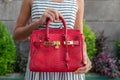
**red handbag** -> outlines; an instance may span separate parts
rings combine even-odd
[[[63,18],[60,17],[64,26],[64,28],[63,29],[57,28],[48,28],[50,23],[50,20],[48,21],[45,29],[37,30],[33,30],[31,35],[30,38],[30,66],[29,64],[30,71],[37,72],[73,72],[79,68],[80,67],[84,66],[83,61],[83,36],[80,32],[79,30],[71,29],[67,29],[66,24],[66,23]]]

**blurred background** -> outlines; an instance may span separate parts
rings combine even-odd
[[[116,50],[116,45],[119,44],[120,32],[120,0],[85,0],[85,16],[84,14],[85,23],[84,25],[90,28],[90,32],[94,33],[94,35],[95,37],[93,42],[89,42],[90,40],[88,40],[88,45],[88,46],[94,42],[96,47],[94,51],[89,54],[91,58],[92,54],[94,57],[95,55],[94,59],[92,58],[93,63],[96,59],[95,58],[96,56],[97,58],[98,53],[106,53],[104,52],[107,47],[107,52],[116,54],[115,55],[115,56],[118,55],[120,56],[119,53],[120,45],[119,47],[118,45]],[[5,23],[8,31],[11,35],[13,34],[13,30],[15,26],[16,21],[19,14],[21,4],[22,0],[0,0],[0,20],[4,25]],[[16,61],[17,66],[15,67],[14,71],[19,73],[24,73],[25,71],[26,64],[27,60],[27,58],[29,51],[29,40],[23,40],[25,41],[15,42],[16,48],[16,54],[18,55]],[[93,74],[94,73],[100,73],[104,74],[102,76],[106,75],[107,76],[113,76],[105,74],[103,73],[105,72],[101,72],[98,70],[93,69],[92,71],[92,76],[97,74]],[[97,75],[95,79],[93,80],[110,80],[106,77],[103,78],[105,79],[101,79],[99,78],[102,77]],[[120,58],[114,57],[115,62],[116,62],[115,64],[119,65],[119,59]],[[89,80],[88,78],[91,77],[91,73],[90,75],[88,74],[87,79]],[[119,72],[116,73],[111,73],[113,74],[119,75]],[[0,80],[4,80],[3,76]],[[88,54],[90,52],[91,50],[88,50]],[[98,51],[98,49],[102,50],[103,51]],[[88,35],[85,31],[86,35],[87,37]],[[96,61],[96,64],[99,64],[99,62],[97,63]],[[119,70],[119,66],[118,67],[118,71]],[[104,64],[105,63],[101,64],[104,65]],[[96,67],[97,66],[93,67],[96,68]],[[116,70],[117,70],[117,69],[113,69]],[[90,39],[92,40],[94,39]],[[11,80],[13,80],[12,78]],[[109,59],[109,56],[108,57]],[[114,64],[114,61],[113,62]]]

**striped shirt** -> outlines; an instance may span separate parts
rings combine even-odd
[[[67,28],[74,28],[74,27],[76,16],[77,8],[78,10],[76,0],[65,0],[62,2],[55,2],[48,0],[34,0],[32,5],[31,12],[32,21],[34,21],[39,18],[40,18],[43,13],[44,12],[46,8],[52,8],[58,10],[63,16],[66,22]],[[28,59],[28,63],[25,76],[25,80],[85,80],[85,76],[86,75],[82,74],[77,75],[72,72],[31,72],[29,69],[29,64],[30,56]],[[63,26],[61,22],[51,22],[49,27],[52,28],[62,28]],[[41,28],[45,28],[46,24],[44,24],[39,27]]]
[[[74,26],[76,15],[77,8],[76,4],[76,0],[65,0],[62,2],[55,2],[47,0],[34,0],[32,7],[31,13],[32,17],[32,21],[33,21],[41,17],[41,16],[47,7],[48,8],[52,8],[58,10],[63,16],[66,22],[67,26],[68,27],[73,28]],[[62,27],[62,23],[60,22],[53,22],[55,23],[51,23],[50,26],[52,28],[58,28]],[[45,23],[44,25],[41,26],[44,27],[45,27]]]

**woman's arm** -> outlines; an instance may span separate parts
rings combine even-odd
[[[31,23],[32,24],[26,25],[29,19],[30,19],[31,13],[31,8],[33,0],[23,0],[21,9],[17,22],[16,21],[16,26],[14,30],[13,36],[14,40],[18,41],[21,40],[25,39],[26,38],[31,34],[32,30],[40,28],[38,27],[45,23],[47,19],[50,19],[52,21],[59,20],[59,16],[61,16],[62,18],[62,16],[57,10],[53,9],[47,8],[40,18]]]
[[[22,40],[26,38],[31,34],[32,30],[37,28],[37,27],[41,24],[36,21],[29,25],[26,25],[27,23],[30,18],[31,14],[31,4],[32,0],[23,0],[21,8],[20,13],[17,20],[13,35],[14,40],[18,41],[21,40]]]
[[[76,17],[75,24],[74,28],[80,30],[83,35],[83,23],[84,11],[84,0],[77,0],[77,4],[78,10],[76,14]]]
[[[78,11],[77,11],[76,15],[76,19],[74,28],[80,30],[80,31],[83,35],[83,24],[84,10],[84,0],[77,0]],[[87,49],[85,41],[84,42],[84,50],[83,57],[85,66],[81,68],[79,68],[79,69],[75,71],[75,73],[80,74],[88,72],[91,68],[91,62],[88,57],[87,54]]]

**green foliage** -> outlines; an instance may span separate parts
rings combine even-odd
[[[1,22],[0,23],[0,75],[3,75],[7,73],[13,72],[14,66],[13,65],[15,61],[16,49],[14,42],[10,34],[7,30],[6,25]]]
[[[120,39],[118,39],[115,43],[116,54],[118,66],[120,65]],[[119,67],[119,71],[120,71],[120,67]]]
[[[27,59],[29,58],[25,57],[26,56],[20,53],[19,52],[16,56],[15,68],[14,71],[18,73],[23,73],[24,74],[26,70],[27,64]]]
[[[96,72],[102,75],[110,77],[112,80],[114,80],[114,78],[119,77],[120,77],[119,65],[118,67],[117,63],[117,59],[116,59],[114,55],[113,57],[113,54],[108,52],[107,50],[103,50],[103,52],[100,52],[96,57],[94,61],[95,61],[93,65],[93,67],[95,71]]]
[[[106,42],[108,39],[109,38],[104,35],[104,31],[101,31],[100,33],[99,31],[96,37],[96,44],[97,52],[96,53],[98,54],[102,52],[103,52],[106,47]]]
[[[95,59],[96,53],[96,49],[95,44],[96,46],[95,42],[96,40],[96,36],[94,32],[92,32],[90,27],[84,22],[84,26],[83,29],[84,27],[83,31],[85,36],[85,40],[87,47],[87,52],[89,57],[92,62],[93,62],[94,57]]]
[[[115,42],[115,46],[117,54],[118,59],[120,60],[120,39],[119,39]]]

